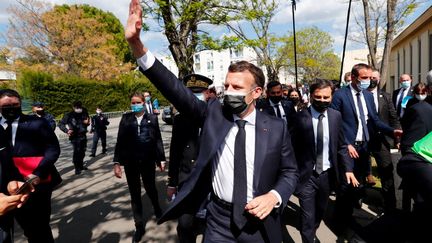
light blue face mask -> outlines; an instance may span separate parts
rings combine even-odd
[[[150,96],[146,96],[148,97],[145,97],[145,102],[147,102],[147,103],[151,101],[151,97]]]
[[[402,81],[401,83],[401,87],[404,89],[406,89],[410,87],[411,85],[411,81],[405,80],[407,81]]]
[[[205,101],[204,98],[204,97],[203,93],[194,93],[194,94],[199,100],[204,101]]]
[[[358,87],[360,90],[364,90],[368,89],[368,88],[370,85],[370,80],[368,79],[363,80],[359,79],[357,80],[361,83],[358,86]]]
[[[142,104],[133,104],[132,106],[131,104],[131,109],[134,113],[138,113],[143,111],[144,109],[144,105]]]

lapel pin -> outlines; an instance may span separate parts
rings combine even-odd
[[[268,129],[266,128],[263,129],[264,132],[268,132]]]

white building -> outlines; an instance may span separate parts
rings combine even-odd
[[[10,71],[0,70],[0,83],[5,83],[11,81],[16,81],[16,73],[12,71]]]
[[[211,50],[206,50],[198,52],[194,55],[194,69],[195,73],[206,76],[213,80],[215,86],[223,86],[228,68],[231,63],[244,60],[257,65],[258,59],[255,51],[251,48],[246,47],[241,49],[227,49],[219,51]],[[176,75],[178,74],[178,69],[172,57],[168,56],[157,57],[168,69]],[[280,71],[279,78],[280,82],[284,84],[289,84],[294,82],[294,77],[283,70]],[[261,67],[267,80],[266,69],[262,65]]]

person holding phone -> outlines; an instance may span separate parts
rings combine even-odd
[[[155,184],[155,164],[163,171],[165,165],[161,162],[166,160],[157,116],[147,111],[145,107],[145,92],[136,91],[131,96],[131,112],[123,115],[120,122],[114,156],[114,175],[118,178],[122,178],[122,170],[120,165],[124,166],[128,186],[131,198],[131,203],[136,229],[133,238],[134,243],[140,241],[145,232],[145,227],[141,196],[141,180],[154,208],[154,214],[158,219],[162,214],[162,210],[159,204],[158,197],[158,193]]]

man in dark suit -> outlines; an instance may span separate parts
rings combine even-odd
[[[176,192],[181,189],[183,182],[188,178],[196,164],[196,160],[198,156],[200,132],[200,126],[192,119],[183,113],[179,113],[174,116],[170,149],[170,158],[168,174],[168,182],[167,195],[169,199],[172,199]],[[183,214],[178,220],[177,232],[180,243],[192,242],[196,242],[196,238],[199,233],[203,231],[205,224],[203,215],[196,216],[191,214]],[[198,98],[206,103],[209,96],[208,86],[214,82],[205,76],[197,74],[192,74],[184,77],[183,82],[194,94]]]
[[[394,90],[392,96],[392,101],[396,110],[397,114],[399,118],[402,118],[404,113],[407,99],[406,97],[408,96],[412,96],[413,95],[411,75],[407,74],[402,74],[399,79],[399,81],[401,88]]]
[[[282,90],[282,85],[277,81],[272,81],[268,83],[266,88],[267,98],[257,101],[257,108],[258,110],[266,112],[267,114],[281,118],[290,126],[290,120],[292,116],[296,113],[294,106],[291,101],[282,98],[283,93]]]
[[[341,113],[343,121],[342,125],[346,144],[348,144],[348,149],[350,157],[354,159],[354,174],[361,184],[364,184],[366,178],[370,173],[370,159],[367,144],[370,139],[371,132],[375,131],[379,131],[384,134],[392,136],[401,134],[402,130],[396,130],[386,124],[379,119],[372,95],[367,89],[370,85],[370,79],[372,75],[372,70],[369,65],[360,63],[355,65],[352,69],[351,74],[352,81],[350,85],[342,88],[335,92],[331,107],[337,110]],[[352,187],[344,185],[341,186],[341,194],[337,198],[337,203],[340,210],[339,216],[347,218],[351,218],[352,212],[352,206],[360,206],[358,202],[361,197],[362,190],[352,193]]]
[[[99,139],[101,140],[102,148],[102,154],[105,154],[107,150],[106,145],[106,134],[107,126],[109,125],[109,121],[107,116],[103,113],[102,112],[101,106],[97,106],[96,110],[96,114],[91,118],[91,128],[90,133],[93,133],[93,142],[90,157],[95,157],[96,155],[97,146]]]
[[[47,120],[53,130],[55,130],[56,126],[55,118],[52,114],[48,113],[45,109],[45,104],[42,102],[37,101],[32,104],[32,114],[35,116],[43,118]]]
[[[124,166],[128,186],[131,198],[131,203],[136,230],[132,241],[139,242],[145,232],[145,228],[141,195],[141,180],[154,208],[154,214],[158,219],[162,214],[162,210],[159,205],[158,194],[155,183],[155,165],[158,165],[163,172],[165,166],[160,162],[165,161],[164,149],[157,116],[146,111],[145,106],[145,92],[136,91],[131,96],[131,108],[132,112],[124,114],[120,122],[114,156],[114,173],[117,178],[122,178],[122,171],[120,165]]]
[[[169,219],[176,218],[185,213],[196,213],[203,201],[211,194],[211,200],[207,206],[207,226],[204,238],[204,242],[281,242],[280,209],[284,207],[295,188],[298,178],[296,162],[285,123],[281,120],[255,110],[255,101],[261,95],[265,80],[262,70],[245,61],[232,64],[226,77],[223,108],[218,100],[212,99],[205,103],[200,101],[168,70],[144,47],[139,37],[142,24],[141,19],[142,10],[138,0],[131,1],[126,37],[140,66],[142,71],[161,92],[180,112],[192,117],[202,126],[201,144],[195,168],[170,206],[159,221],[161,223]]]
[[[53,189],[61,182],[61,178],[54,165],[58,158],[60,153],[59,143],[55,134],[45,119],[27,115],[23,115],[21,111],[21,99],[18,93],[13,90],[2,90],[0,93],[0,107],[8,106],[8,109],[2,108],[2,115],[6,120],[7,125],[11,127],[8,134],[11,139],[10,142],[12,148],[12,153],[15,164],[21,172],[23,179],[34,178],[35,189],[28,201],[23,207],[16,211],[16,219],[22,228],[29,242],[54,242],[50,226],[51,204],[51,197]],[[25,162],[31,157],[41,157],[40,161],[32,167]],[[26,163],[26,167],[22,166],[22,163]],[[27,170],[22,169],[27,167]]]
[[[407,109],[405,114],[401,122],[404,133],[401,140],[401,151],[403,156],[400,160],[397,166],[397,172],[402,178],[404,186],[404,190],[409,190],[415,199],[413,213],[412,230],[413,242],[424,242],[430,239],[430,224],[424,223],[429,221],[432,216],[432,166],[431,161],[413,151],[412,148],[416,142],[432,132],[432,79],[428,85],[428,96],[425,102],[420,102]]]
[[[396,207],[395,189],[393,173],[393,165],[390,150],[398,141],[385,135],[379,131],[372,133],[368,147],[376,162],[378,167],[378,174],[381,179],[381,188],[384,200],[384,210],[387,212],[394,210]],[[400,128],[400,123],[391,99],[390,94],[379,88],[380,78],[380,74],[378,70],[373,70],[372,73],[371,83],[368,89],[373,95],[375,106],[377,110],[379,118],[385,123],[394,128]]]
[[[301,214],[301,224],[300,229],[302,242],[315,242],[315,235],[326,210],[329,196],[332,189],[336,191],[341,181],[345,181],[348,184],[359,185],[352,171],[353,163],[352,159],[349,157],[343,134],[342,125],[342,118],[339,112],[329,107],[331,103],[333,90],[333,85],[331,81],[318,79],[316,83],[312,84],[310,88],[312,106],[301,111],[294,116],[291,132],[293,145],[299,168],[299,182],[296,189],[296,192],[300,202]]]

